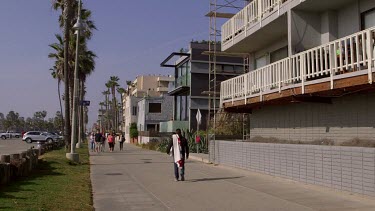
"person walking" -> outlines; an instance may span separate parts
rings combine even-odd
[[[94,152],[95,148],[95,134],[92,132],[90,136],[90,148],[91,152]]]
[[[108,134],[108,139],[107,137],[109,146],[109,151],[112,152],[114,151],[115,137],[115,135],[113,131],[109,136]]]
[[[123,145],[125,141],[125,139],[124,134],[121,134],[120,145],[120,151],[123,151]]]
[[[98,130],[95,135],[95,150],[98,154],[101,150],[101,143],[103,135],[101,134],[99,130]]]
[[[171,154],[173,158],[174,162],[174,169],[175,181],[177,182],[179,179],[179,172],[181,177],[181,181],[185,181],[185,159],[187,160],[189,157],[189,150],[188,143],[186,138],[182,136],[181,131],[180,129],[176,129],[176,134],[172,135],[172,139],[169,143],[167,149],[167,154]]]
[[[100,148],[101,152],[104,152],[105,151],[105,147],[106,137],[103,133],[102,135],[100,144]]]

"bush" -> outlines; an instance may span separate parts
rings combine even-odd
[[[137,138],[138,136],[137,124],[135,123],[131,123],[129,134],[130,134],[130,138]]]

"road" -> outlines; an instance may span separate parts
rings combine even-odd
[[[5,139],[7,140],[0,139],[0,155],[3,154],[21,153],[21,152],[31,148],[33,145],[34,147],[38,144],[34,143],[30,144],[23,142],[21,138],[15,139],[15,138],[13,139]]]
[[[130,145],[125,145],[125,151],[99,154],[91,153],[90,159],[91,163],[91,177],[93,189],[94,206],[96,210],[224,210],[290,210],[375,210],[375,199],[362,197],[313,186],[307,185],[273,177],[221,166],[215,166],[194,161],[188,161],[186,168],[186,181],[175,182],[173,174],[171,159],[168,155],[146,150]]]

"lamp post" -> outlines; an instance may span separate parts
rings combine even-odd
[[[70,160],[74,161],[75,162],[79,162],[79,154],[75,152],[75,148],[76,148],[75,142],[77,139],[77,128],[78,106],[78,97],[79,99],[78,92],[79,87],[78,70],[79,46],[80,32],[82,28],[81,17],[81,0],[79,0],[78,7],[78,15],[77,22],[74,24],[73,29],[76,30],[75,34],[77,35],[76,48],[75,62],[74,77],[74,85],[73,96],[74,94],[73,103],[73,108],[72,123],[71,144],[71,151],[70,153],[66,153],[66,157]]]

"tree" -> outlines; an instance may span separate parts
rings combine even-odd
[[[118,80],[119,82],[119,77],[117,76],[111,76],[110,79],[107,84],[107,87],[110,88],[112,95],[112,115],[113,129],[117,131],[118,129],[118,124],[116,120],[117,112],[116,93],[116,88],[119,87]]]
[[[138,133],[137,124],[135,123],[131,123],[131,125],[129,131],[130,139],[131,137],[134,141],[134,138],[137,138],[138,137]]]
[[[64,0],[64,6],[63,10],[64,18],[61,20],[64,20],[64,66],[65,98],[65,125],[64,129],[65,133],[65,137],[64,137],[66,148],[69,148],[71,140],[71,139],[70,135],[71,131],[70,110],[70,106],[69,83],[70,74],[69,61],[69,44],[72,26],[72,9],[73,3],[72,5],[72,0]]]
[[[65,132],[66,148],[70,146],[71,121],[72,109],[71,109],[73,100],[72,95],[74,86],[73,83],[69,83],[69,81],[73,81],[73,74],[75,58],[75,41],[72,29],[73,24],[77,21],[77,14],[78,2],[75,0],[53,0],[53,9],[62,11],[59,17],[59,24],[61,29],[62,27],[64,34],[64,39],[58,39],[57,48],[50,46],[56,50],[55,55],[50,55],[57,60],[56,61],[53,70],[55,72],[63,72],[64,77],[65,91]],[[95,54],[87,50],[87,40],[91,39],[93,30],[97,30],[94,23],[91,19],[91,11],[82,8],[81,10],[83,25],[84,23],[86,29],[82,34],[80,48],[81,49],[79,57],[80,62],[78,65],[80,71],[90,71],[94,69],[95,63],[91,63],[91,67],[87,68],[87,61],[92,62]],[[79,86],[84,87],[82,80]]]
[[[123,120],[122,116],[123,118],[123,95],[124,93],[125,95],[126,91],[124,88],[120,87],[118,88],[117,89],[118,94],[119,92],[121,103],[120,101],[119,108],[120,106],[119,112],[118,119],[121,120],[121,129],[123,129],[123,123],[122,118]]]

